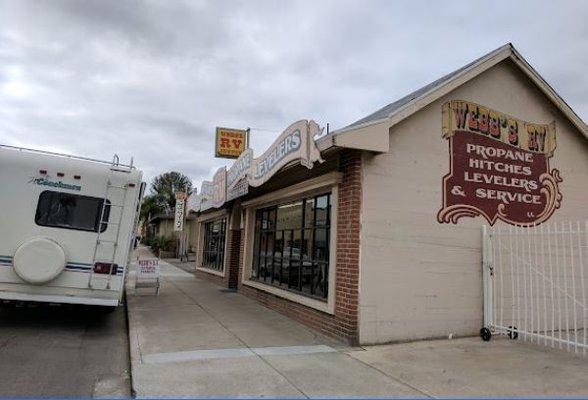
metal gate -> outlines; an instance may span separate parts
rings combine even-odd
[[[538,226],[522,227],[515,226],[503,227],[483,227],[483,278],[484,300],[484,326],[480,332],[483,340],[490,340],[492,334],[502,334],[514,339],[524,340],[547,346],[561,348],[586,355],[588,348],[587,332],[588,320],[587,306],[588,286],[588,221],[545,223]]]

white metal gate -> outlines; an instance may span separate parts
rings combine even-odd
[[[588,221],[545,223],[538,226],[522,227],[483,227],[483,277],[484,299],[484,328],[480,331],[483,340],[490,340],[491,334],[503,334],[513,339],[520,339],[548,346],[563,348],[573,352],[586,354],[588,349],[587,331],[588,321],[587,302],[588,290]]]

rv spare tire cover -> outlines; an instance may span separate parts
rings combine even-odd
[[[65,269],[65,253],[59,244],[52,240],[47,238],[36,238],[23,243],[17,250],[13,259],[14,270],[19,277],[25,281],[34,284],[41,284],[50,281],[59,275]]]

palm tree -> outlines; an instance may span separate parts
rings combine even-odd
[[[141,206],[140,215],[140,219],[143,225],[143,232],[146,232],[146,226],[150,218],[157,214],[166,213],[171,213],[175,206],[175,193],[181,191],[191,194],[192,190],[192,183],[187,176],[178,172],[172,171],[161,174],[154,178],[151,184],[150,190],[151,194],[144,196]]]
[[[154,200],[155,204],[166,212],[171,212],[175,206],[175,192],[186,192],[189,196],[192,192],[192,182],[187,176],[179,172],[172,171],[161,174],[153,179],[150,190]]]

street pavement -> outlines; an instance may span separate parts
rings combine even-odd
[[[51,306],[42,304],[36,307],[22,307],[0,308],[0,397],[130,397],[130,389],[128,340],[124,307],[118,307],[113,313],[105,314],[84,306]]]

